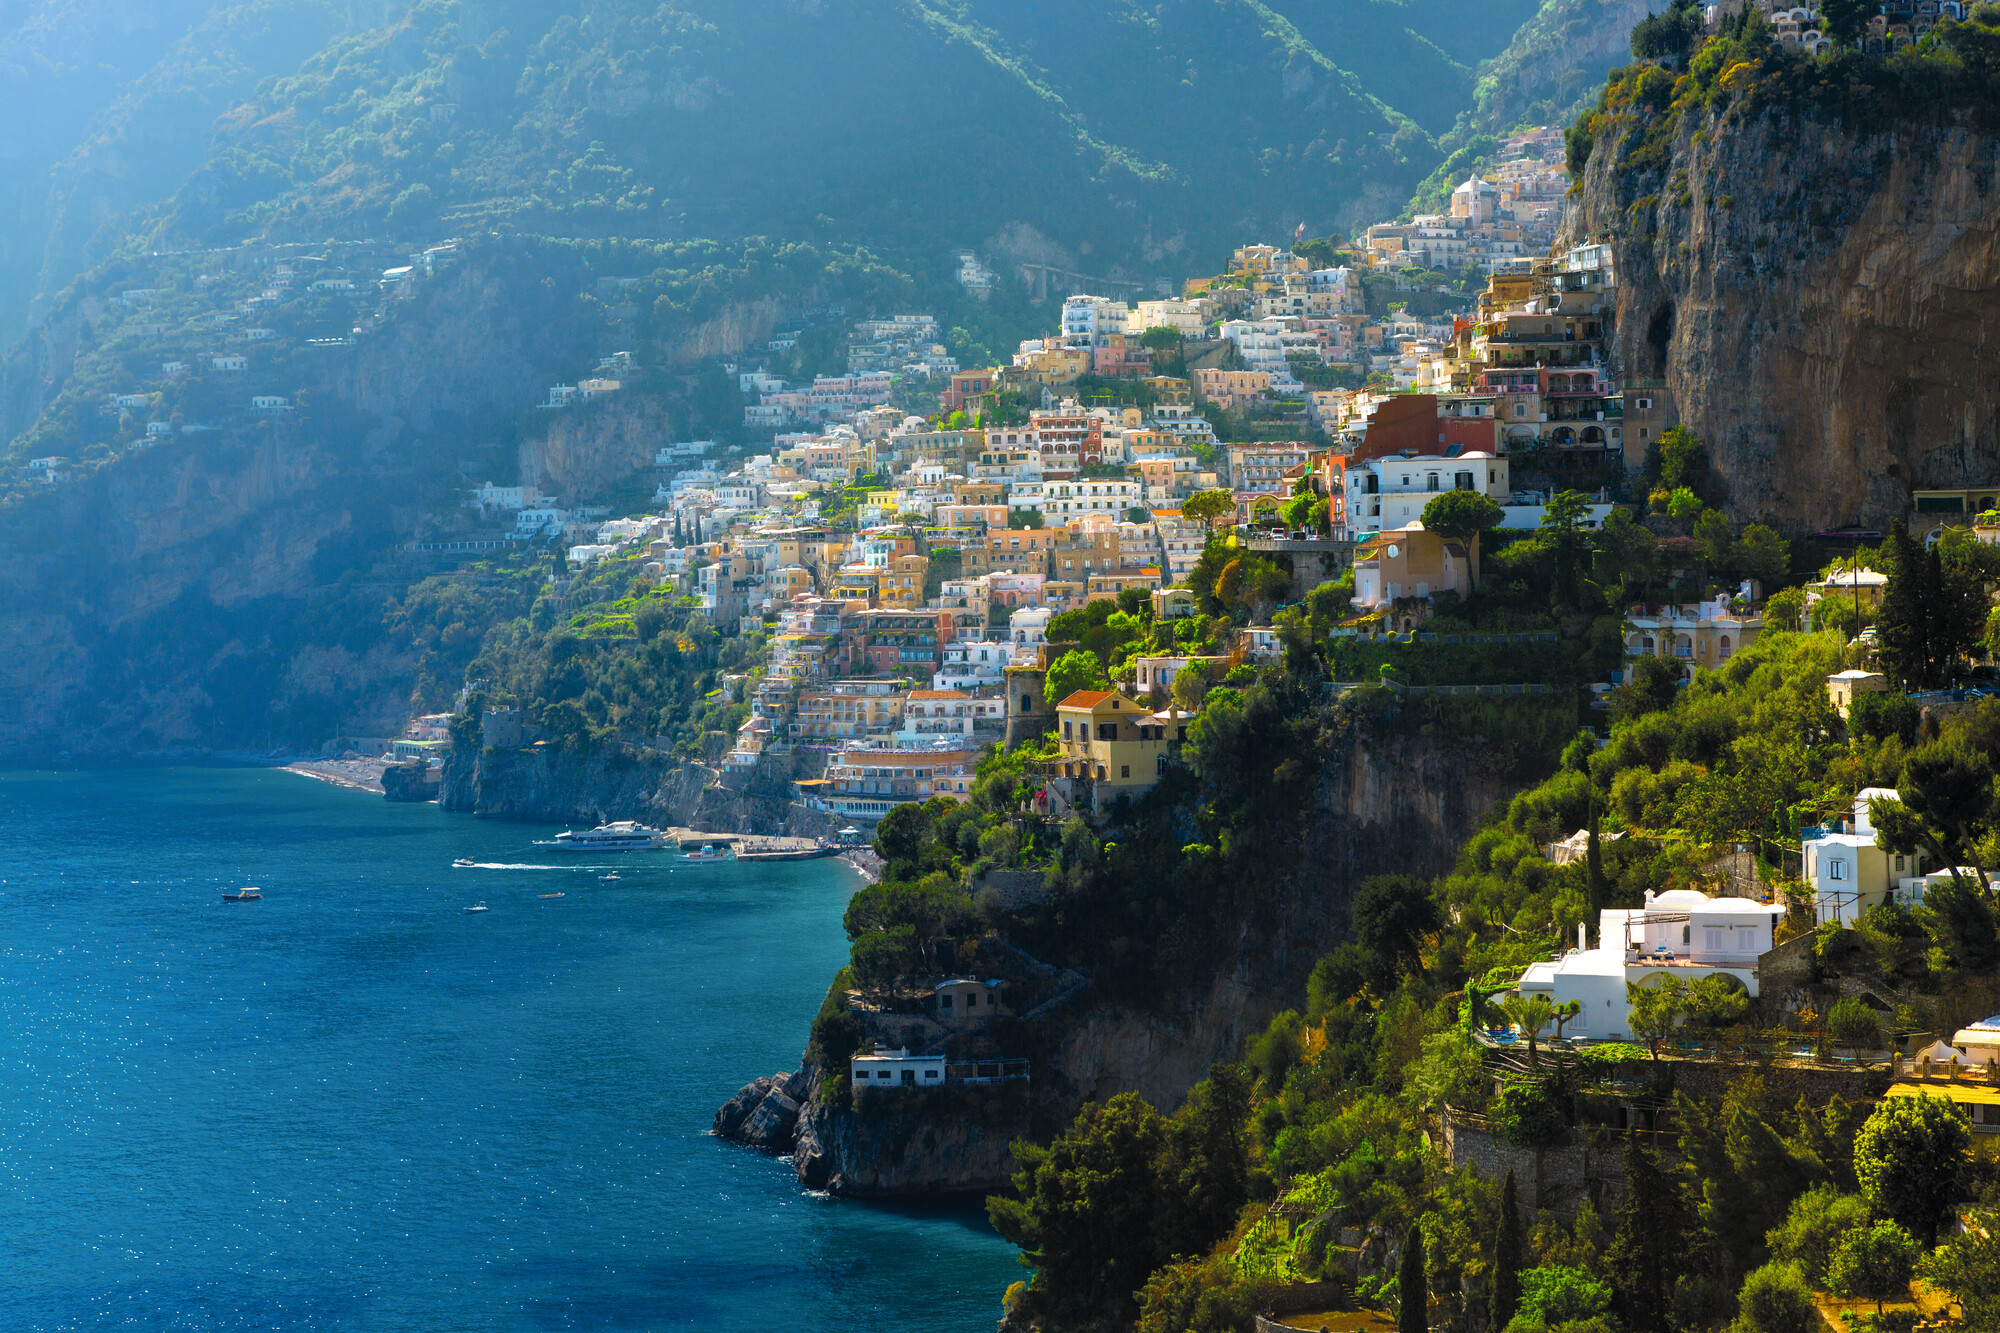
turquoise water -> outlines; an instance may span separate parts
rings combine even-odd
[[[664,857],[624,857],[616,884],[585,868],[453,870],[455,856],[503,866],[540,861],[527,844],[548,831],[397,805],[272,770],[0,776],[0,1329],[703,1330],[991,1330],[1017,1266],[974,1206],[878,1207],[805,1195],[785,1164],[706,1136],[713,1109],[748,1078],[795,1065],[809,1020],[843,952],[839,915],[858,880],[841,863],[676,866]],[[264,902],[226,906],[220,889],[260,884]]]

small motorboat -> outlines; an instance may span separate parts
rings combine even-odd
[[[233,892],[225,891],[222,895],[223,901],[230,902],[260,901],[263,895],[260,888],[254,887],[245,887]]]
[[[453,868],[472,868],[477,864],[472,860],[468,858],[457,858],[452,863]]]
[[[552,899],[561,898],[566,895],[560,891],[555,893],[541,894],[536,896],[542,899]]]
[[[610,881],[621,880],[622,876],[615,870],[610,873],[598,876],[600,881]]]
[[[467,914],[478,913],[483,913],[490,910],[483,900],[464,909]]]

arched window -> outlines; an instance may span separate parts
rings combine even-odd
[[[1675,644],[1675,653],[1682,658],[1691,658],[1693,654],[1693,644],[1692,639],[1684,635],[1677,638]]]
[[[1718,650],[1718,658],[1725,661],[1731,654],[1732,646],[1730,636],[1724,635],[1719,637]]]

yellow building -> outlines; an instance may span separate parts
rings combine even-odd
[[[1057,708],[1061,756],[1057,761],[1061,796],[1074,808],[1100,813],[1121,795],[1136,799],[1152,788],[1166,771],[1171,747],[1185,740],[1186,718],[1176,713],[1157,714],[1118,691],[1078,691],[1061,700]]]
[[[2000,1156],[2000,1087],[1976,1070],[1944,1076],[1904,1076],[1892,1083],[1884,1094],[1887,1098],[1938,1097],[1950,1102],[1964,1114],[1969,1122],[1974,1150],[1984,1156]]]

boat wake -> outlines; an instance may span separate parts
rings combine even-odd
[[[606,866],[592,866],[573,864],[511,863],[490,863],[458,860],[453,862],[453,868],[506,871],[555,871],[566,872],[611,869]]]

